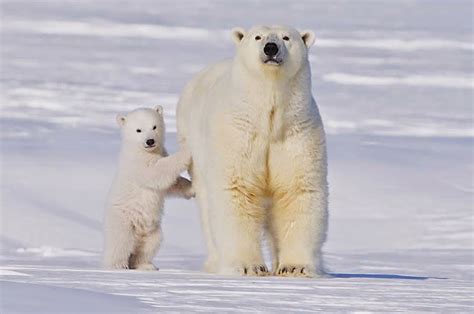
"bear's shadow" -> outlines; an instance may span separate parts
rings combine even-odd
[[[349,279],[355,278],[372,279],[383,279],[406,280],[416,280],[439,279],[448,279],[446,278],[435,277],[417,276],[400,275],[394,274],[367,274],[359,273],[361,274],[351,273],[329,273],[330,277],[334,278]]]

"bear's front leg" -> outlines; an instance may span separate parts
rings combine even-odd
[[[142,169],[137,170],[139,173],[137,179],[139,184],[148,187],[161,190],[167,190],[175,184],[181,172],[187,170],[191,161],[191,157],[190,153],[187,149],[183,149],[172,155],[161,158],[153,165],[145,171],[139,171]]]
[[[180,176],[181,177],[178,177],[175,184],[169,188],[166,192],[166,196],[177,197],[188,199],[195,197],[195,193],[191,181],[185,178]]]
[[[273,259],[277,262],[273,267],[274,274],[280,276],[303,277],[311,277],[323,275],[322,254],[321,249],[326,237],[327,215],[326,210],[325,197],[319,193],[310,191],[300,192],[296,189],[291,189],[282,195],[276,196],[270,215],[270,227],[272,238],[276,247],[274,251],[277,256]]]
[[[269,212],[268,223],[268,228],[274,247],[274,261],[273,270],[276,275],[283,276],[291,276],[312,277],[324,274],[322,262],[322,247],[325,242],[328,222],[327,197],[328,199],[326,153],[323,134],[318,133],[300,137],[294,136],[279,144],[272,146],[270,155],[269,170],[271,175],[270,182],[270,188],[273,193],[273,206]]]
[[[214,207],[211,212],[214,216],[211,218],[214,237],[219,255],[218,273],[232,275],[261,276],[265,276],[269,274],[268,270],[263,258],[261,247],[262,233],[265,216],[265,209],[259,205],[254,193],[245,188],[232,185],[226,190],[214,195],[221,195],[215,200]]]

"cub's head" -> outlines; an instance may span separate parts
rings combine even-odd
[[[128,145],[133,145],[146,151],[151,152],[161,149],[164,140],[165,128],[163,116],[163,109],[160,105],[153,108],[142,108],[134,110],[125,115],[118,115],[116,119],[119,126],[121,127],[122,139]]]
[[[237,46],[237,57],[243,64],[248,69],[252,72],[270,71],[282,73],[290,77],[296,74],[302,66],[307,66],[308,54],[308,49],[314,44],[315,36],[312,31],[307,31],[299,32],[293,28],[285,26],[258,26],[246,31],[242,28],[238,27],[232,30],[232,37]]]

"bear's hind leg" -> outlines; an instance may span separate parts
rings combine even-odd
[[[207,251],[207,258],[205,262],[203,267],[206,272],[214,273],[217,272],[218,257],[218,253],[215,242],[213,236],[213,232],[211,228],[211,224],[209,210],[208,197],[207,193],[206,188],[201,180],[201,176],[197,174],[193,166],[191,169],[191,175],[194,189],[195,189],[197,201],[198,201],[200,209],[200,214],[201,224],[203,231],[206,243]]]
[[[161,243],[162,238],[160,228],[142,237],[142,238],[137,241],[138,245],[137,245],[133,254],[130,260],[130,268],[145,271],[152,271],[157,270],[152,261]]]
[[[103,266],[108,269],[130,269],[129,260],[135,245],[135,236],[133,232],[131,224],[125,220],[123,220],[118,217],[113,217],[106,223],[105,238],[105,248],[103,262]]]

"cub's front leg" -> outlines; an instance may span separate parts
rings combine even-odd
[[[191,161],[191,155],[188,149],[183,149],[175,154],[160,159],[143,173],[138,176],[139,184],[148,187],[161,190],[167,190],[175,183],[180,175],[180,173],[188,169]]]

